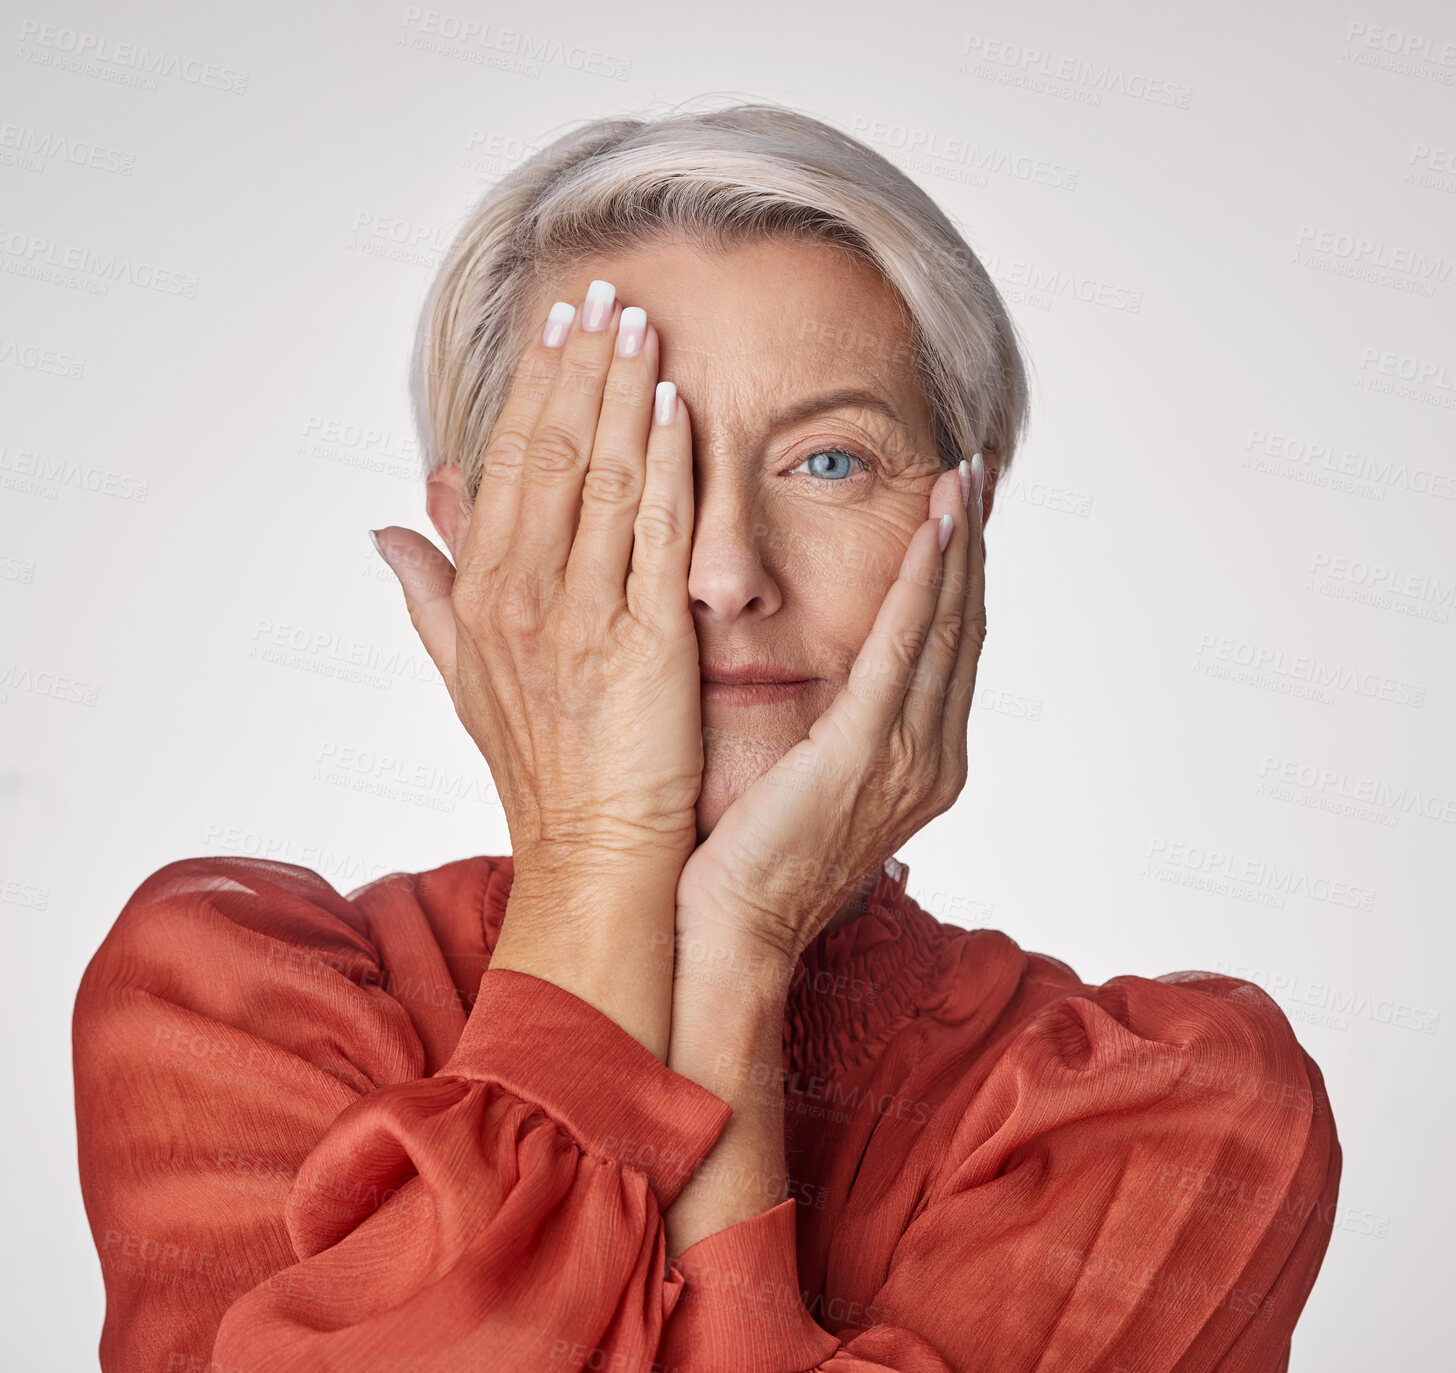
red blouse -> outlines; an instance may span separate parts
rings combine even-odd
[[[667,1258],[661,1216],[725,1128],[730,1106],[669,1068],[596,1008],[542,978],[488,966],[512,880],[511,858],[477,857],[374,882],[347,898],[302,866],[215,856],[169,863],[136,890],[85,972],[75,1006],[73,1040],[81,1183],[108,1295],[100,1355],[106,1373],[265,1373],[272,1370],[529,1370],[533,1373],[735,1373],[1116,1370],[1280,1370],[1329,1240],[1342,1158],[1321,1075],[1268,995],[1245,981],[1195,972],[1084,985],[1064,963],[1022,950],[1002,933],[941,925],[905,894],[906,867],[892,861],[861,918],[819,936],[801,960],[785,1014],[787,1200]]]

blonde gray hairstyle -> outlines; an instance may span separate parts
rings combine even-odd
[[[1027,422],[1028,382],[1013,323],[991,277],[943,211],[895,165],[861,142],[806,114],[772,103],[741,103],[715,110],[671,113],[652,119],[620,117],[594,120],[559,137],[490,187],[450,247],[422,313],[415,344],[412,390],[426,476],[442,463],[457,463],[472,500],[479,489],[485,450],[535,318],[528,313],[544,280],[583,257],[632,249],[668,233],[719,248],[755,236],[783,235],[826,241],[869,262],[896,293],[908,315],[912,365],[934,417],[938,450],[947,469],[980,450],[993,482],[1010,464]]]

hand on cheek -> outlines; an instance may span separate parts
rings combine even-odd
[[[730,805],[684,867],[678,890],[678,928],[701,938],[739,939],[745,932],[790,966],[850,894],[861,873],[890,857],[903,841],[954,802],[967,781],[966,726],[986,627],[981,509],[984,469],[979,453],[969,465],[942,475],[931,488],[926,519],[916,527],[843,689],[800,741]]]

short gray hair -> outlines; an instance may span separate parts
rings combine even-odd
[[[672,111],[657,118],[613,117],[593,120],[560,136],[489,187],[452,244],[423,309],[415,344],[412,390],[426,476],[442,463],[457,463],[473,500],[480,482],[486,445],[508,392],[532,319],[527,315],[540,284],[552,271],[590,254],[626,251],[674,231],[718,247],[755,236],[785,235],[826,241],[870,263],[896,293],[909,316],[913,345],[912,366],[934,417],[936,442],[945,468],[981,450],[992,482],[1009,466],[1026,426],[1029,386],[1013,322],[989,274],[942,209],[895,165],[865,144],[809,115],[772,103],[740,103],[716,110]]]

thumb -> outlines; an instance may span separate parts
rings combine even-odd
[[[400,582],[411,622],[448,686],[454,681],[456,665],[456,625],[451,599],[456,570],[447,557],[430,541],[415,531],[400,527],[391,526],[369,532],[376,549]]]

